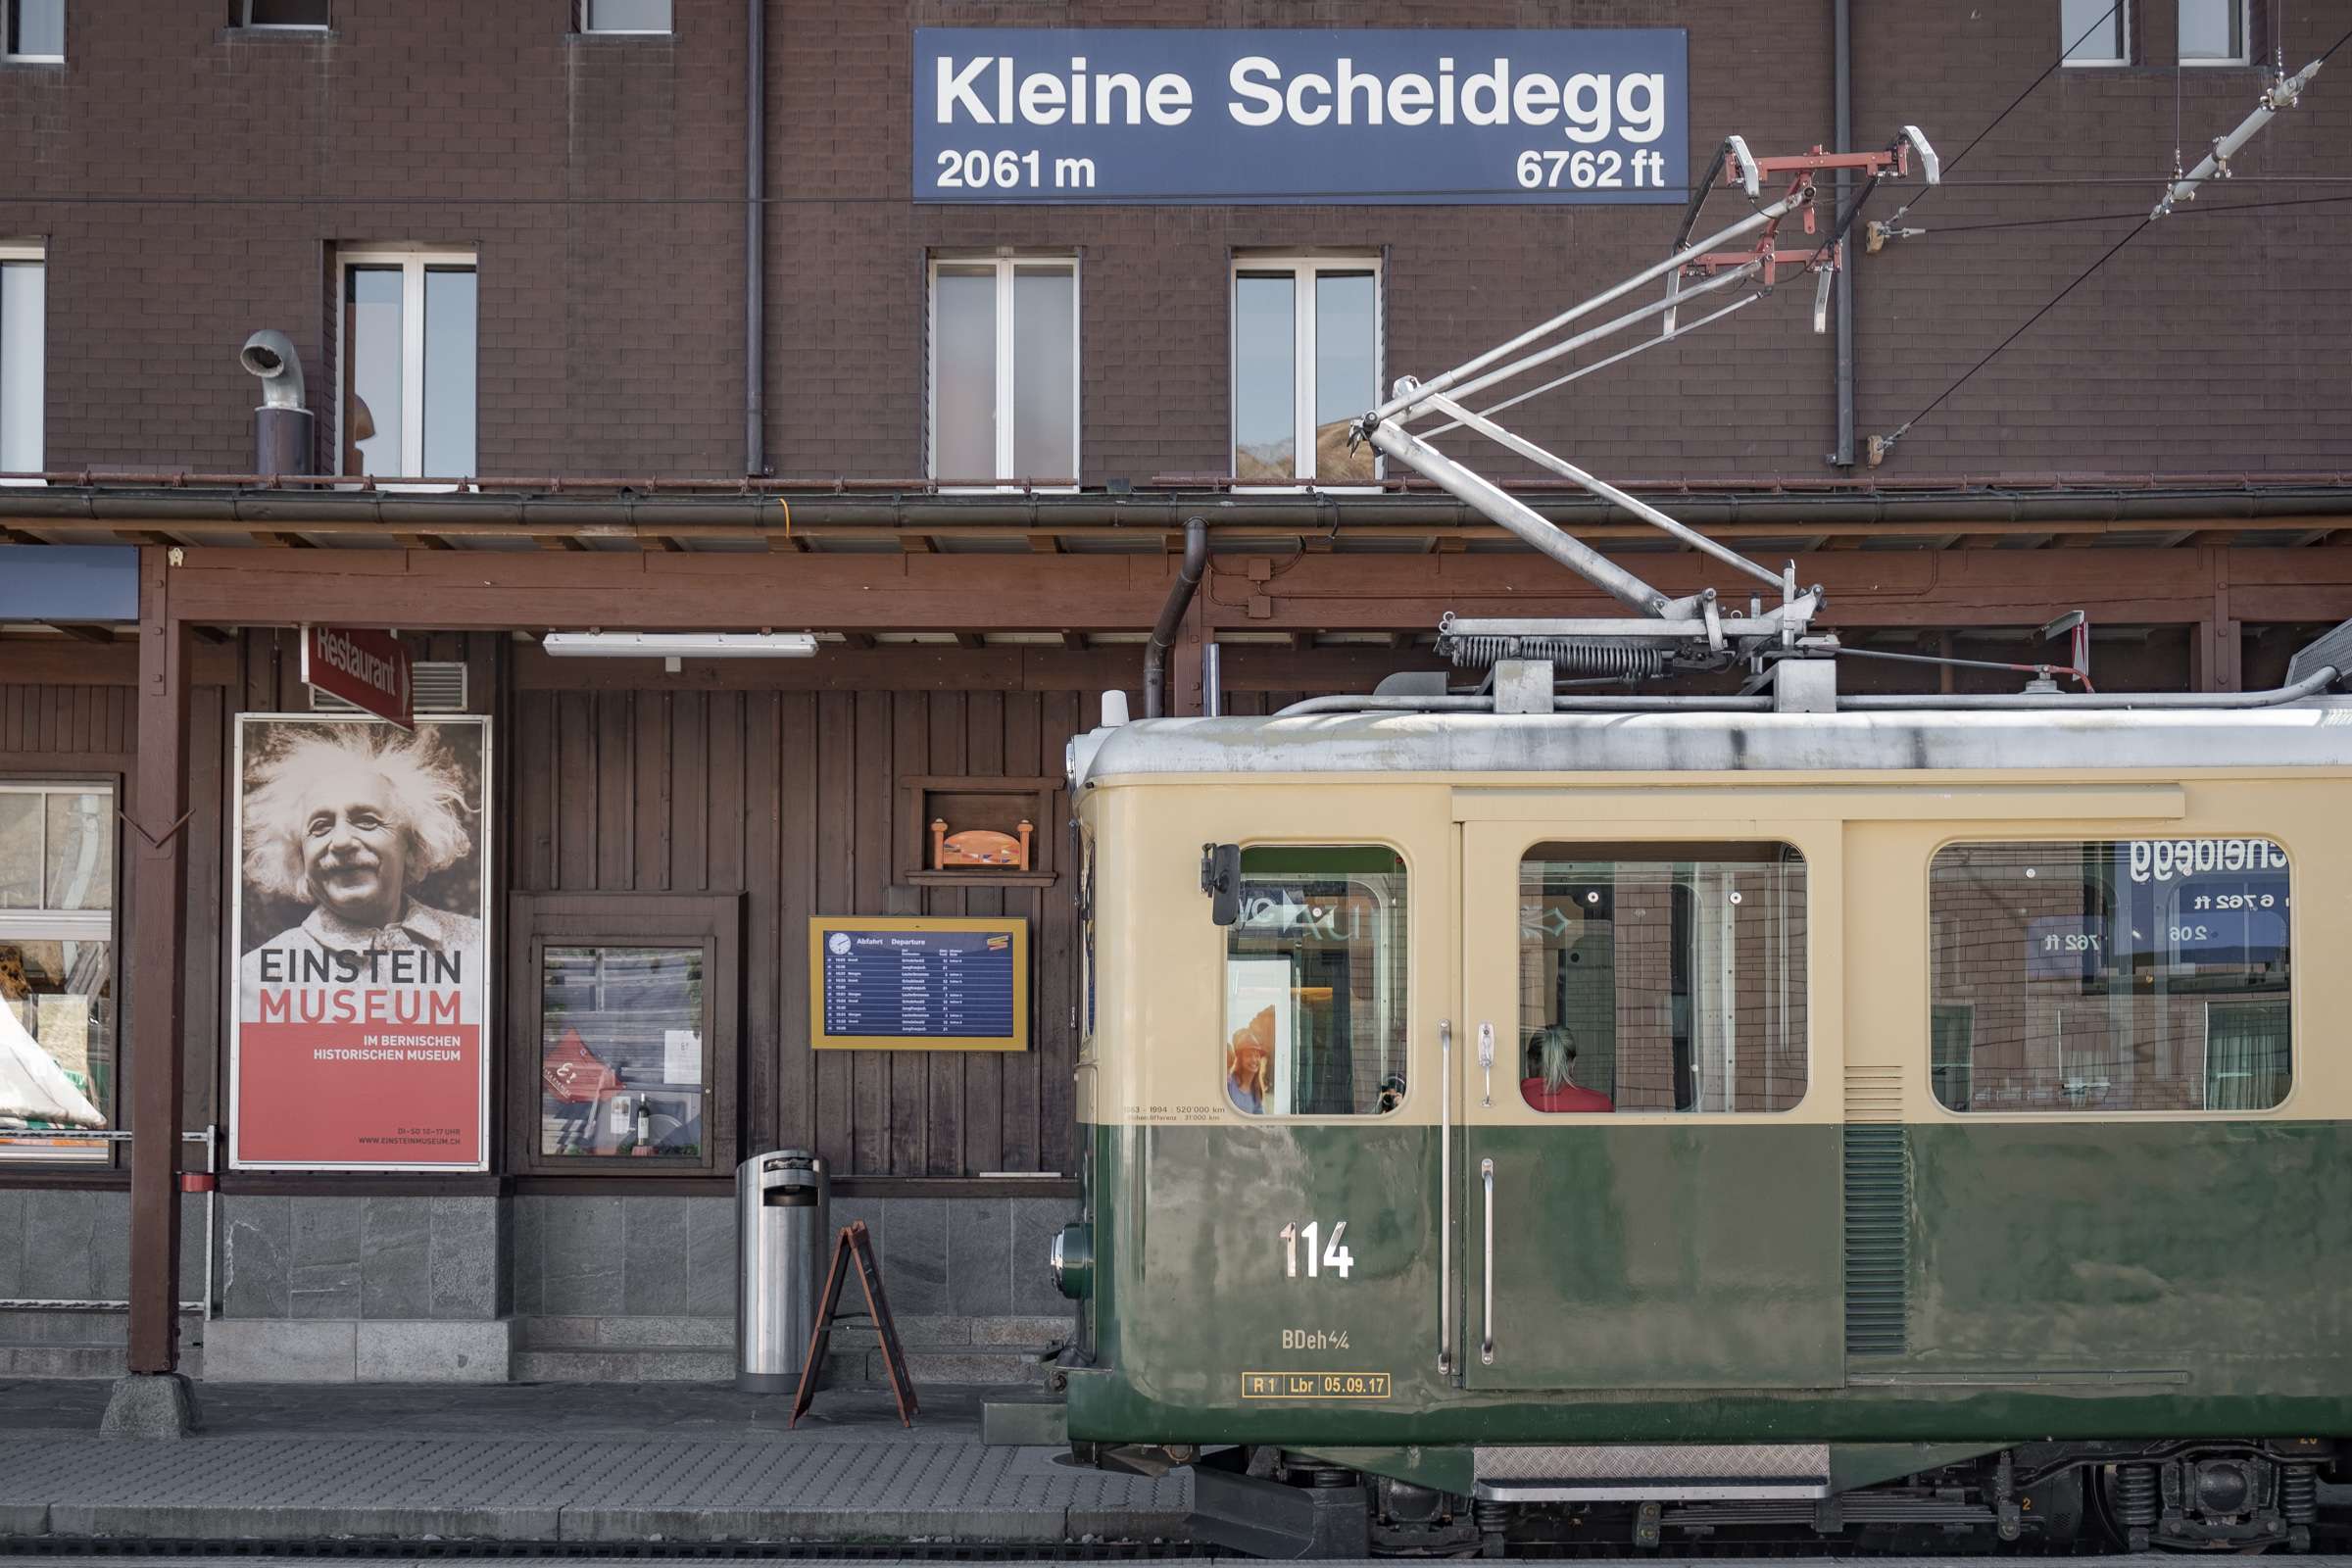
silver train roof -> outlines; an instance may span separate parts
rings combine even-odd
[[[1141,720],[1077,736],[1068,757],[1074,785],[1126,777],[1197,774],[1725,772],[1739,771],[2295,768],[2352,766],[2352,699],[2327,698],[2267,709],[2200,710],[1755,712],[1559,713],[1544,715],[1378,713]]]

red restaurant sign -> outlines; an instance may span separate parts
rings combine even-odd
[[[306,683],[407,729],[414,729],[412,660],[403,643],[386,631],[305,625],[303,638],[301,677]]]

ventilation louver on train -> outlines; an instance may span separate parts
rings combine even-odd
[[[459,662],[416,662],[413,666],[413,709],[416,713],[465,713],[467,710],[467,665]],[[357,713],[364,710],[348,701],[314,688],[311,692],[311,710],[319,712]]]
[[[1846,1124],[1843,1130],[1845,1352],[1849,1356],[1899,1355],[1907,1348],[1907,1297],[1910,1174],[1902,1113],[1900,1067],[1849,1065],[1846,1076]]]

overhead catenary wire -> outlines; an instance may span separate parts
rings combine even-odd
[[[1918,423],[1932,414],[1988,364],[2110,261],[2155,220],[2142,215],[2132,228],[1990,351],[1940,392],[1925,408],[1885,436],[1871,438],[1875,457],[1881,456]]]
[[[1871,462],[1874,467],[1893,445],[1930,415],[2156,221],[2174,213],[2176,202],[2193,198],[2195,186],[2216,173],[2228,177],[2227,156],[2243,146],[2277,113],[2299,102],[2300,92],[2330,57],[2352,39],[2351,29],[2293,77],[2280,77],[2266,90],[2256,109],[2213,144],[2214,151],[2185,176],[2177,173],[2157,205],[2082,272],[1938,394],[1924,409],[1890,432],[1871,439]]]
[[[1908,231],[1917,234],[1946,235],[2143,219],[2145,214],[2136,210],[1944,225]],[[2175,218],[2216,217],[2233,214],[2352,203],[2352,194],[2235,203],[2223,206],[2181,209],[2171,215]]]
[[[2068,44],[2064,50],[1944,166],[1945,183],[1949,182],[1951,172],[2045,81],[2060,69],[2086,40],[2117,14],[2124,0],[2115,0],[2082,33]],[[1936,187],[1931,187],[1897,209],[1888,222],[1897,221]]]

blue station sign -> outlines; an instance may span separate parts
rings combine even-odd
[[[914,40],[912,197],[919,202],[991,203],[1283,204],[1672,203],[1684,201],[1689,175],[1685,28],[1402,29],[918,28]]]

